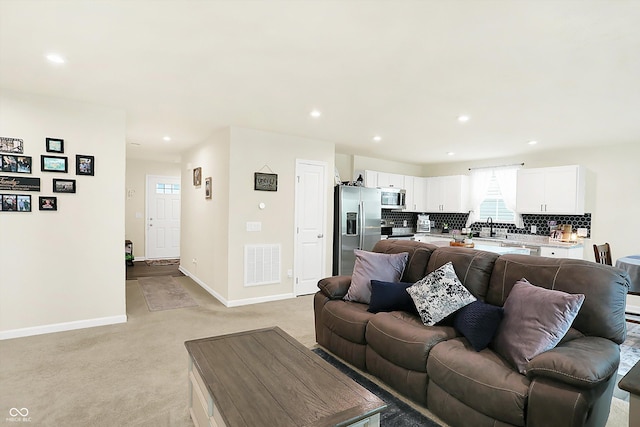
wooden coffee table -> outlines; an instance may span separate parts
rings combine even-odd
[[[319,426],[380,426],[380,412],[388,406],[380,399],[313,353],[279,328],[269,328],[184,342],[189,355],[190,413],[195,425],[199,427],[274,426],[282,427]]]

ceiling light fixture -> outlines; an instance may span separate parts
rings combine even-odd
[[[447,155],[452,156],[456,154],[453,152],[448,152]]]
[[[46,55],[46,59],[51,62],[57,64],[63,64],[66,62],[65,58],[58,54],[52,53]]]
[[[459,115],[457,119],[459,122],[464,123],[468,122],[470,119],[471,118],[467,115]]]
[[[165,136],[164,135],[163,140],[167,142],[171,141],[171,137],[167,136]]]
[[[380,142],[382,139],[382,137],[378,135],[376,135],[372,138],[374,142]]]
[[[321,112],[317,110],[312,110],[310,113],[311,117],[315,118],[319,118],[321,116]]]
[[[535,145],[539,142],[535,140],[531,140],[527,142],[529,143],[527,144],[531,145]]]

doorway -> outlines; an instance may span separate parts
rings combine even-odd
[[[180,258],[180,204],[181,196],[180,177],[171,177],[147,175],[146,196],[146,234],[145,259]]]
[[[315,293],[318,281],[325,276],[326,245],[326,221],[327,199],[326,194],[327,178],[327,164],[323,162],[304,160],[296,160],[295,207],[295,229],[294,276],[294,291],[296,296]]]

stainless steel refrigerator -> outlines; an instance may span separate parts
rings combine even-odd
[[[334,213],[333,265],[333,275],[351,275],[353,271],[355,260],[354,248],[370,251],[381,238],[381,193],[380,189],[351,186],[335,186]]]

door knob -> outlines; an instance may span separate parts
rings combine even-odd
[[[319,238],[323,238],[323,234],[318,234],[317,238],[318,237]]]

